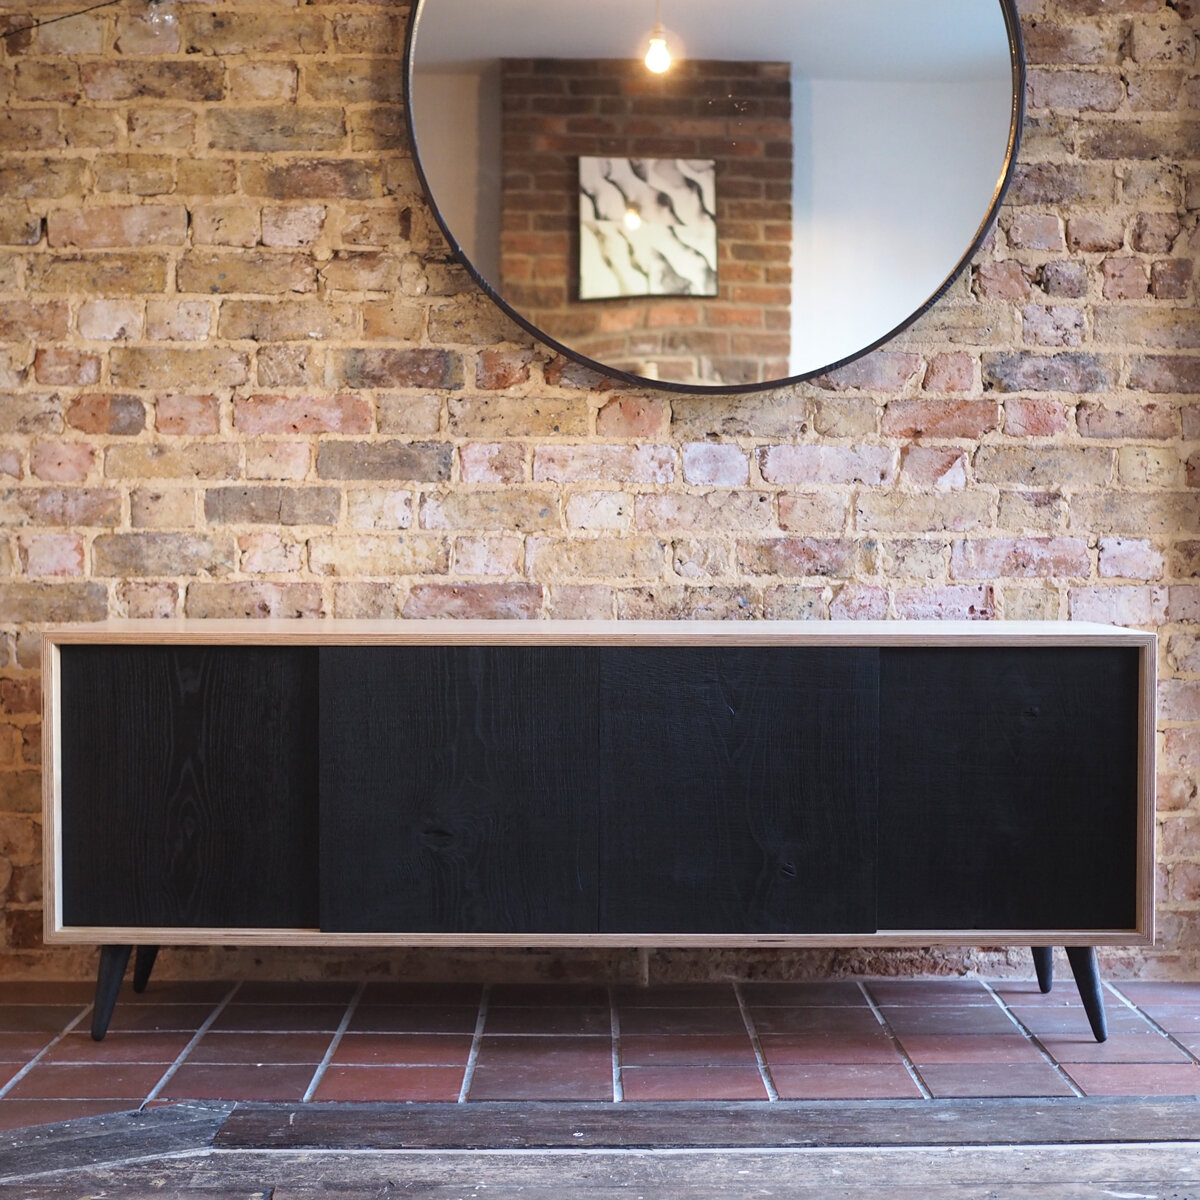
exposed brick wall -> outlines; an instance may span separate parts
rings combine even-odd
[[[537,326],[592,359],[637,374],[669,380],[737,384],[789,376],[793,148],[790,67],[787,63],[683,61],[662,76],[651,75],[640,61],[504,60],[501,79],[505,176],[502,189],[501,277],[505,296]],[[579,211],[577,162],[580,156],[711,159],[715,161],[719,291],[716,297],[578,302]]]
[[[156,31],[127,3],[8,40],[0,65],[0,735],[0,975],[84,972],[92,953],[41,950],[37,627],[44,621],[122,615],[658,617],[1076,617],[1152,627],[1161,631],[1159,946],[1106,957],[1114,969],[1197,977],[1200,967],[1200,328],[1193,265],[1200,194],[1200,94],[1193,6],[1180,0],[1023,0],[1032,102],[1019,172],[994,235],[950,293],[902,339],[827,379],[754,397],[674,396],[612,388],[514,331],[446,258],[404,146],[399,89],[404,5],[367,0],[178,2],[176,24]],[[1007,967],[1003,951],[761,956],[734,952],[657,956],[654,970],[681,975],[744,971]],[[166,955],[165,971],[404,971],[425,975],[478,969],[478,955],[340,955],[195,952]],[[504,969],[529,974],[637,973],[634,954],[515,955]],[[0,4],[0,20],[23,25],[30,8]],[[59,0],[38,0],[37,17],[68,10]]]

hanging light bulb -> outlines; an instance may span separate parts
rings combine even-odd
[[[666,44],[664,28],[661,21],[661,0],[656,0],[656,21],[649,40],[649,47],[644,59],[645,65],[652,73],[659,74],[665,73],[671,67],[672,59]]]
[[[642,224],[642,220],[639,207],[635,204],[630,203],[623,216],[623,223],[628,230],[632,232],[640,228]]]

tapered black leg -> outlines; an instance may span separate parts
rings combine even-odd
[[[1042,993],[1049,993],[1053,985],[1053,947],[1033,946],[1032,952],[1039,988]]]
[[[136,950],[133,983],[133,991],[139,994],[144,993],[158,954],[159,947],[150,945],[139,945]]]
[[[1067,947],[1066,952],[1093,1034],[1098,1042],[1105,1042],[1108,1036],[1106,1018],[1095,950],[1091,947]]]
[[[106,945],[101,948],[91,1032],[94,1040],[101,1041],[105,1036],[122,983],[125,972],[132,950],[131,945]]]

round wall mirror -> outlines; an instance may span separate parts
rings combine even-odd
[[[874,349],[914,320],[942,294],[978,247],[996,214],[1015,161],[1023,108],[1024,68],[1013,0],[535,0],[420,0],[409,32],[406,76],[408,117],[417,164],[438,222],[479,283],[511,316],[550,346],[616,377],[679,391],[749,391],[816,376]]]

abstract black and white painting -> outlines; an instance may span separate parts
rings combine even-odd
[[[717,288],[716,170],[715,160],[583,157],[579,159],[580,217],[579,299],[583,300],[649,296],[716,296]]]

